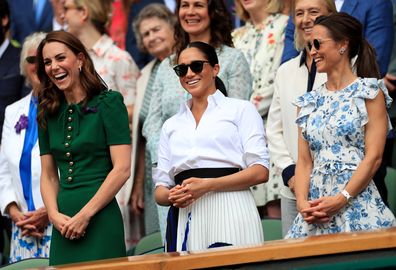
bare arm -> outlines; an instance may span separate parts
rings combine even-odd
[[[170,205],[171,203],[169,199],[169,195],[170,191],[169,188],[168,188],[164,186],[157,186],[155,190],[155,199],[157,203],[161,205],[166,206]]]
[[[300,126],[298,134],[298,159],[296,164],[295,175],[295,193],[297,201],[297,205],[298,211],[300,211],[308,206],[308,196],[310,179],[310,175],[312,171],[312,165],[313,163],[309,148],[309,145],[307,141],[303,139],[302,134],[302,129]]]
[[[41,156],[41,172],[40,185],[41,195],[48,214],[49,219],[53,224],[57,230],[61,231],[64,225],[64,224],[71,218],[58,212],[57,198],[59,187],[59,180],[57,168],[54,158],[50,153],[45,155]]]
[[[84,207],[66,223],[61,232],[66,238],[70,238],[72,236],[78,238],[82,236],[90,220],[94,215],[108,204],[115,196],[122,186],[127,180],[130,175],[130,169],[131,145],[112,145],[110,148],[110,152],[113,168],[108,175],[96,193]]]
[[[365,155],[362,161],[359,165],[356,171],[352,176],[345,188],[353,198],[366,188],[381,164],[382,157],[387,134],[387,115],[383,92],[380,90],[376,98],[372,100],[366,100],[366,106],[369,120],[365,128]]]
[[[144,138],[140,138],[137,147],[136,167],[135,172],[135,176],[133,180],[133,184],[131,198],[131,207],[132,211],[136,214],[140,214],[144,208],[144,192],[145,166],[145,142]],[[141,133],[137,136],[142,136]]]

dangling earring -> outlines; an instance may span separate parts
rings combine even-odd
[[[81,73],[82,67],[80,65],[79,68],[78,68],[80,73]]]
[[[343,55],[345,53],[346,49],[343,47],[341,47],[339,51],[340,55]]]

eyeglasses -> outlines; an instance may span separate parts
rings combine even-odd
[[[176,66],[173,68],[178,77],[184,77],[187,73],[189,68],[195,73],[201,73],[203,69],[204,64],[206,63],[210,63],[209,61],[199,60],[195,60],[188,64],[180,64]]]
[[[37,57],[35,56],[29,56],[25,58],[26,62],[28,62],[30,64],[35,64],[37,61]]]
[[[312,49],[312,47],[316,49],[314,50],[320,50],[320,48],[321,44],[327,41],[333,40],[331,39],[325,39],[321,40],[317,39],[314,39],[312,43],[308,42],[308,47],[310,52]]]

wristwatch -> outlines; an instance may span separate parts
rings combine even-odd
[[[348,191],[344,189],[345,190],[342,190],[341,194],[345,197],[348,203],[351,201],[353,197],[350,195]]]

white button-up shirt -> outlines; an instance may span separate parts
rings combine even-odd
[[[257,163],[269,169],[268,153],[262,120],[253,104],[247,101],[225,97],[219,90],[212,95],[208,97],[208,105],[198,125],[197,125],[190,109],[192,100],[183,103],[178,113],[166,121],[162,128],[158,152],[158,165],[153,170],[153,179],[156,185],[171,187],[175,185],[174,176],[180,172],[195,168],[212,168],[227,167],[246,168]]]

